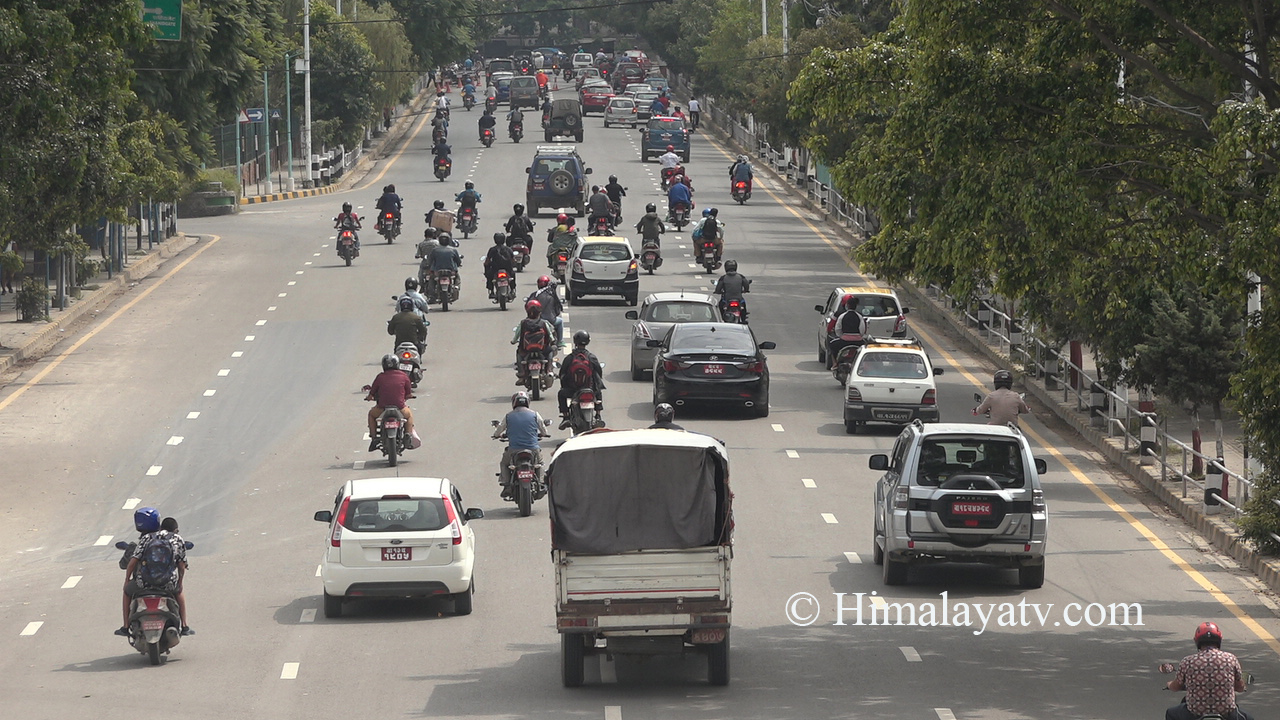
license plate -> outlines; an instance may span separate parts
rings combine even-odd
[[[406,372],[410,372],[413,368],[412,364],[406,363],[399,363],[399,369]]]
[[[722,642],[724,639],[726,630],[722,629],[701,629],[692,631],[691,640],[692,644],[712,644]]]
[[[911,413],[906,411],[895,411],[875,410],[873,414],[875,418],[890,421],[906,421],[910,419]]]
[[[596,288],[600,292],[616,292],[616,288],[613,286],[607,285],[603,285]]]
[[[965,501],[956,501],[952,503],[952,515],[959,516],[988,516],[992,515],[992,504],[989,502]]]
[[[709,364],[703,366],[703,375],[723,375],[725,372],[724,366],[717,364]]]
[[[342,243],[347,246],[353,245],[353,241],[354,242],[351,238],[347,237],[349,238],[344,238],[342,239]]]
[[[505,289],[508,285],[508,281],[505,279],[499,279],[498,282],[498,287]]]
[[[442,285],[449,285],[451,281],[448,277],[443,277],[438,281]]]
[[[594,410],[595,405],[594,402],[580,402],[580,407],[584,409],[589,409]]]
[[[538,373],[542,371],[542,367],[541,363],[535,363],[529,363],[529,368],[530,372]]]
[[[534,473],[530,470],[522,470],[517,472],[517,476],[518,480],[522,482],[531,482],[534,477]]]
[[[398,420],[388,420],[384,422],[384,427],[388,429],[398,429],[400,424]]]
[[[166,622],[163,618],[158,619],[143,619],[141,622],[141,627],[143,631],[150,631],[163,630],[165,626]]]
[[[412,561],[412,547],[381,547],[381,557],[383,561]]]

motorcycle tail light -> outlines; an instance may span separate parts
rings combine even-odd
[[[921,402],[922,405],[936,405],[936,389],[928,389],[923,395]]]
[[[331,535],[331,547],[341,547],[341,541],[342,529],[346,522],[349,509],[350,497],[344,498],[337,515],[336,520],[333,524],[333,529]]]
[[[557,254],[557,258],[558,262],[563,262],[567,263],[568,258],[567,253],[561,252]]]
[[[594,404],[595,400],[595,397],[593,393],[587,392],[580,395],[578,399],[580,403]]]
[[[730,308],[736,309],[740,307],[740,303],[736,300],[732,300],[728,304]]]
[[[161,610],[160,604],[166,598],[158,597],[143,597],[142,600],[146,611],[151,612],[157,612]]]
[[[894,328],[894,332],[897,333],[904,332],[906,328],[906,320],[905,315],[901,314],[897,317]]]
[[[448,521],[450,525],[453,545],[460,545],[462,541],[462,535],[458,518],[453,505],[452,499],[446,496],[442,496],[446,509]]]
[[[739,181],[735,186],[739,189],[745,189],[746,184],[745,182]]]
[[[401,357],[407,360],[412,358],[412,354],[406,351],[401,353]]]
[[[499,271],[497,275],[497,278],[502,279],[506,279],[508,276],[506,272],[507,271]]]

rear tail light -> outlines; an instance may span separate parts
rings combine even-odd
[[[595,398],[594,393],[588,392],[581,394],[578,398],[579,402],[584,403],[595,403]]]
[[[142,600],[146,610],[150,612],[156,612],[161,609],[160,604],[166,598],[158,597],[143,597]]]
[[[663,360],[663,367],[664,371],[670,372],[674,372],[682,369],[681,364],[670,360]]]
[[[447,516],[450,526],[452,535],[452,545],[460,545],[462,541],[462,535],[459,521],[452,502],[450,498],[446,496],[442,496],[443,501],[446,508]]]
[[[833,315],[827,322],[826,330],[829,335],[834,332],[837,317]]]
[[[755,362],[741,363],[735,365],[737,368],[746,372],[759,373],[763,373],[764,369],[764,363],[759,361]]]
[[[341,547],[341,541],[342,529],[346,522],[349,509],[350,498],[346,496],[343,500],[336,517],[331,534],[331,547]]]
[[[904,510],[908,508],[909,495],[906,487],[899,486],[896,490],[894,496],[894,508]]]
[[[742,181],[740,181],[736,183],[736,187],[739,189],[745,189],[746,185],[746,183]]]
[[[906,320],[905,315],[900,314],[897,318],[894,328],[894,333],[900,333],[905,331],[906,327]]]
[[[630,263],[628,269],[627,274],[638,274],[638,266],[637,261],[633,259]]]
[[[580,259],[575,259],[573,263],[573,272],[581,274],[584,274],[584,267]]]
[[[936,389],[928,389],[923,395],[921,402],[922,405],[936,405]]]
[[[567,253],[560,252],[557,256],[558,262],[567,262],[568,258]]]
[[[498,280],[499,279],[506,279],[508,278],[508,274],[504,271],[499,271],[497,275]]]
[[[412,353],[406,351],[401,353],[401,357],[407,360],[412,359]]]
[[[1033,493],[1032,504],[1033,510],[1043,511],[1047,508],[1042,490],[1034,490]]]
[[[635,334],[639,337],[646,339],[652,339],[652,335],[644,322],[638,322],[635,327]]]
[[[851,386],[847,388],[846,399],[847,402],[855,403],[862,402],[862,397],[859,390],[855,387]]]

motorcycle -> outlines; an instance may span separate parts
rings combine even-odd
[[[750,199],[751,195],[751,191],[747,181],[734,181],[731,193],[734,200],[740,204],[745,204],[746,200]]]
[[[522,271],[528,264],[530,260],[530,249],[527,240],[523,238],[510,239],[510,245],[512,252],[514,269],[518,272]]]
[[[640,263],[642,268],[652,275],[655,269],[661,266],[663,261],[661,254],[660,247],[656,240],[650,239],[645,239],[641,251]]]
[[[462,233],[464,240],[471,234],[475,233],[477,229],[477,221],[475,208],[466,206],[460,208],[458,214],[457,229]]]
[[[480,137],[480,141],[486,148],[491,147],[494,141],[494,132],[492,128],[484,128],[481,132]]]
[[[378,418],[376,427],[380,441],[380,449],[391,467],[396,467],[398,463],[398,458],[401,453],[413,447],[413,438],[406,430],[406,419],[398,408],[387,407]]]
[[[463,106],[466,111],[470,111],[475,105],[475,101],[474,94],[467,93],[463,95]]]
[[[516,297],[516,292],[513,280],[507,270],[502,269],[497,271],[493,283],[493,288],[490,293],[490,296],[493,301],[499,304],[500,310],[506,311],[508,303],[515,301]]]
[[[511,140],[516,143],[520,142],[523,136],[523,123],[514,123],[509,126],[509,136]]]
[[[439,303],[442,311],[448,311],[450,303],[458,300],[460,289],[459,289],[457,273],[451,269],[434,270],[431,277],[430,291],[428,298],[429,302]]]
[[[491,112],[496,111],[498,104],[496,97],[487,97],[485,103],[485,109]]]
[[[717,259],[716,245],[710,241],[706,241],[701,244],[699,256],[699,262],[707,272],[711,272],[720,267],[721,262]]]
[[[447,130],[442,126],[438,126],[433,129],[432,140],[433,145],[447,139]]]
[[[514,488],[509,486],[504,488],[504,496],[507,496],[518,505],[520,516],[527,517],[532,513],[532,503],[545,496],[548,488],[543,480],[543,468],[541,463],[535,460],[534,452],[527,449],[516,450],[508,469],[509,482],[515,484]],[[507,441],[506,435],[494,439],[501,441]],[[490,423],[495,427],[499,426],[499,421],[495,420]],[[549,425],[549,421],[543,421]]]
[[[396,237],[400,234],[401,228],[400,221],[392,211],[384,211],[381,215],[379,220],[377,229],[380,235],[386,238],[388,244],[392,243]]]
[[[723,315],[725,322],[739,324],[747,324],[745,307],[743,301],[739,299],[731,299],[723,303]]]
[[[549,362],[545,361],[542,355],[535,352],[529,352],[516,364],[517,380],[516,385],[525,387],[534,401],[539,400],[543,391],[547,390],[553,385],[555,380],[556,364],[554,360]]]
[[[1165,674],[1172,674],[1176,673],[1178,669],[1178,665],[1174,663],[1162,663],[1157,668],[1160,673]],[[1220,714],[1215,713],[1199,716],[1199,720],[1224,720],[1231,715],[1227,713]],[[1246,687],[1250,686],[1254,684],[1255,678],[1252,673],[1242,672],[1243,678]],[[1236,712],[1236,717],[1244,717],[1244,712],[1237,703]],[[1180,702],[1185,706],[1186,700],[1185,695]],[[1237,691],[1237,699],[1241,693]],[[1248,717],[1254,717],[1252,714]]]
[[[557,281],[562,284],[566,282],[568,264],[569,262],[569,254],[567,250],[559,250],[556,255],[553,274]]]
[[[355,234],[353,230],[344,228],[340,232],[337,240],[338,254],[345,262],[346,266],[350,266],[354,258],[359,256],[359,250],[356,244]]]
[[[445,156],[438,156],[434,164],[434,174],[442,183],[451,173],[451,159]]]
[[[604,423],[599,416],[595,391],[590,388],[581,388],[575,392],[569,406],[569,425],[575,435],[594,429],[604,427]]]
[[[861,334],[841,334],[838,339],[851,343],[842,347],[833,357],[831,361],[831,369],[833,377],[843,386],[847,381],[858,353],[867,340]]]
[[[683,175],[683,169],[679,166],[668,168],[661,169],[661,188],[664,193],[669,190],[675,177]]]
[[[148,656],[151,665],[161,665],[162,655],[166,655],[180,643],[182,625],[177,598],[166,593],[155,591],[142,591],[131,597],[127,639],[132,647],[140,653]],[[132,543],[121,541],[115,544],[116,548],[131,553]],[[194,547],[193,543],[185,541],[185,548],[189,550]]]
[[[395,348],[399,369],[408,375],[413,388],[416,388],[421,381],[423,376],[421,366],[420,348],[414,343],[405,341],[401,343]]]
[[[594,236],[609,236],[613,234],[611,220],[608,216],[599,216],[591,219],[590,224],[589,235]]]
[[[689,207],[684,203],[677,203],[671,209],[669,213],[669,219],[677,228],[682,230],[689,222]]]

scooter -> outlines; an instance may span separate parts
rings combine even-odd
[[[475,105],[475,101],[474,94],[467,93],[463,95],[463,106],[466,111],[470,111]]]
[[[590,223],[589,235],[594,236],[611,236],[613,231],[610,217],[605,216],[599,216],[592,219]]]
[[[480,138],[481,143],[487,148],[491,147],[494,141],[494,132],[492,128],[485,128],[481,131]]]
[[[566,281],[569,258],[568,250],[561,250],[556,252],[556,257],[553,274],[558,283],[562,284]]]
[[[180,643],[182,626],[177,598],[166,593],[145,591],[132,596],[128,624],[128,641],[135,650],[148,657],[151,665],[160,665],[163,657]],[[131,543],[120,541],[114,545],[118,549],[129,551]],[[189,550],[195,546],[192,542],[184,542],[185,548]]]
[[[719,268],[721,263],[717,258],[716,245],[710,241],[704,241],[701,246],[699,256],[699,261],[705,270],[710,273]]]
[[[640,256],[640,262],[641,266],[648,274],[652,275],[655,269],[661,266],[663,262],[661,255],[660,247],[657,241],[653,239],[644,239]]]
[[[738,299],[731,299],[724,302],[723,306],[724,308],[723,314],[725,322],[739,324],[747,324],[746,317],[746,311],[742,300]]]
[[[857,356],[865,343],[865,337],[859,334],[842,334],[839,339],[851,343],[842,347],[831,360],[831,371],[833,376],[842,386],[846,384]]]
[[[520,142],[523,136],[523,123],[512,123],[509,127],[509,136],[511,140],[516,143]]]
[[[1163,674],[1171,674],[1176,673],[1178,668],[1177,664],[1171,663],[1163,663],[1158,666],[1158,671]],[[1226,713],[1221,714],[1217,713],[1213,713],[1199,716],[1199,720],[1226,720],[1230,715]],[[1255,679],[1253,674],[1245,672],[1243,675],[1244,682],[1247,687],[1253,684]],[[1243,712],[1237,703],[1236,712],[1236,717],[1244,717]],[[1187,700],[1184,695],[1180,704],[1185,705]],[[1255,717],[1250,714],[1250,718]],[[1236,694],[1238,699],[1239,693]]]
[[[445,156],[438,156],[434,164],[434,174],[442,183],[451,173],[451,159]]]
[[[751,191],[750,187],[746,181],[734,181],[731,193],[734,200],[740,204],[745,204],[746,200],[750,199],[751,195]]]
[[[541,462],[535,461],[535,455],[532,450],[522,449],[516,451],[508,468],[509,485],[504,488],[503,497],[517,503],[521,517],[528,517],[532,511],[532,503],[546,495],[547,487],[543,479],[543,468]],[[503,441],[508,439],[505,434],[493,439]],[[496,419],[490,422],[496,428],[500,423]],[[543,420],[544,424],[549,425],[549,420]]]
[[[512,251],[513,259],[513,266],[517,272],[523,271],[530,261],[529,248],[527,241],[523,238],[509,239],[509,245]]]
[[[422,379],[421,359],[419,347],[414,343],[405,341],[401,343],[395,348],[399,369],[408,375],[413,388],[416,388]]]
[[[468,238],[470,234],[474,234],[477,229],[477,221],[474,207],[465,206],[460,208],[458,215],[457,229],[462,233],[464,239]]]
[[[596,395],[592,388],[581,388],[575,392],[569,406],[569,425],[574,435],[580,434],[590,430],[605,427],[604,423],[599,416]]]
[[[682,230],[689,222],[689,207],[684,203],[678,203],[669,211],[669,219],[677,228]]]
[[[516,292],[513,279],[506,269],[499,269],[496,274],[493,283],[493,288],[490,293],[490,296],[493,301],[499,304],[500,310],[505,311],[509,303],[515,301],[516,297]]]
[[[675,166],[670,168],[663,168],[661,171],[661,188],[663,192],[668,191],[672,184],[673,178],[683,174],[683,168],[679,166]]]

